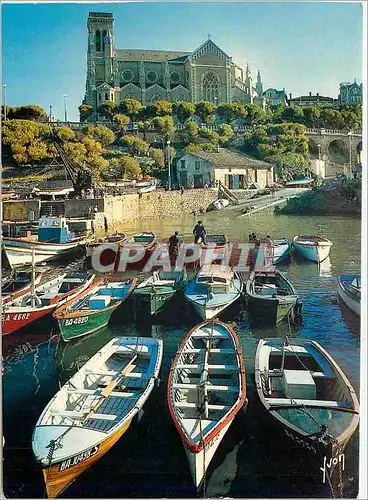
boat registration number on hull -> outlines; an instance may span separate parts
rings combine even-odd
[[[99,446],[97,445],[90,449],[83,452],[62,462],[59,467],[60,472],[70,468],[88,459],[92,456],[96,454],[98,452]]]
[[[88,316],[86,316],[84,317],[75,318],[67,319],[65,321],[65,326],[78,325],[84,324],[88,322]]]
[[[30,313],[19,313],[12,315],[10,314],[6,314],[2,316],[2,321],[20,321],[29,319],[30,315]]]

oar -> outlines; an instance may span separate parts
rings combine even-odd
[[[115,379],[114,379],[100,392],[101,399],[102,400],[98,401],[85,418],[84,421],[88,420],[93,415],[115,388],[121,378],[128,373],[134,370],[135,366],[133,363],[137,357],[136,353],[129,362],[120,373],[116,375]]]

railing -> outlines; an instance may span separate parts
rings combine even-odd
[[[362,130],[341,130],[321,128],[307,128],[306,131],[308,135],[336,135],[347,136],[351,134],[354,137],[362,137]],[[104,121],[99,121],[87,123],[73,122],[53,122],[53,126],[67,126],[78,129],[91,124],[107,126],[111,126],[110,122]],[[233,125],[232,127],[235,132],[243,132],[250,131],[255,127],[246,125]],[[219,130],[219,124],[203,124],[198,124],[199,128],[217,131]],[[127,131],[137,131],[138,127],[137,123],[130,123],[127,128]],[[182,124],[175,124],[175,130],[183,130],[186,126]],[[155,132],[155,127],[152,125],[148,127],[147,132]]]

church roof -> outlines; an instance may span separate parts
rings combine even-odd
[[[272,167],[272,164],[259,160],[238,151],[222,148],[217,151],[212,152],[206,151],[201,151],[189,154],[211,162],[218,168],[229,168],[235,167],[268,169]]]
[[[163,62],[170,61],[174,60],[180,62],[185,60],[191,52],[171,51],[156,50],[134,49],[117,49],[116,54],[118,59],[126,61],[138,61]]]

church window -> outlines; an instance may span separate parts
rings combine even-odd
[[[107,36],[107,32],[105,29],[102,34],[102,51],[106,50],[105,49],[105,45]]]
[[[195,170],[198,171],[200,170],[200,161],[195,161]]]
[[[122,72],[122,77],[125,82],[129,82],[133,80],[134,76],[134,73],[130,70],[126,70]]]
[[[185,160],[182,160],[180,161],[181,165],[181,169],[185,169],[186,168],[185,164]]]
[[[219,79],[217,75],[213,72],[209,72],[204,76],[202,84],[202,89],[203,99],[212,103],[216,104],[218,100],[219,88]]]
[[[96,32],[96,51],[101,51],[101,33],[98,29]]]
[[[150,83],[155,83],[157,81],[158,77],[157,73],[155,71],[150,70],[147,74],[147,81]]]
[[[173,83],[178,83],[180,80],[180,74],[177,72],[172,72],[170,76],[172,84]]]
[[[105,93],[105,101],[109,99],[109,94],[107,93]]]

